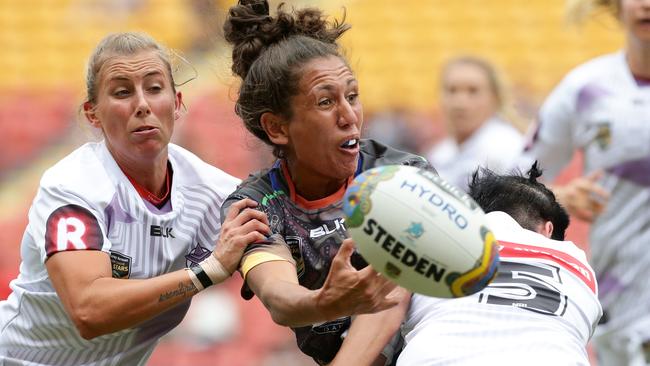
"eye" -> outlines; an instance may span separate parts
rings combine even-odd
[[[318,103],[319,106],[330,106],[332,104],[332,100],[328,98],[323,98],[319,100]]]
[[[115,90],[113,93],[114,96],[119,97],[125,97],[129,95],[130,93],[131,92],[127,89],[120,88],[120,89]]]
[[[149,86],[149,91],[155,93],[157,93],[161,91],[162,90],[162,86],[158,85],[154,85],[150,87]]]
[[[352,93],[347,96],[347,98],[348,102],[352,104],[356,102],[358,100],[359,96],[359,94],[357,93]]]

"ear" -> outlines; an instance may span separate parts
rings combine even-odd
[[[540,223],[537,229],[537,232],[543,235],[548,238],[552,237],[553,229],[553,225],[551,221],[547,221],[544,223]]]
[[[99,119],[97,117],[95,111],[94,104],[90,102],[86,102],[83,104],[83,108],[84,114],[86,118],[94,128],[101,128],[101,123]]]
[[[288,123],[286,122],[280,117],[275,114],[270,112],[265,112],[267,113],[263,113],[260,119],[261,125],[264,130],[272,143],[278,145],[287,145],[289,141]]]
[[[181,116],[181,109],[183,105],[182,97],[182,93],[181,92],[177,92],[175,96],[175,105],[174,116],[174,120],[178,120]]]

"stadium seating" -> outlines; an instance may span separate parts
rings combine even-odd
[[[358,0],[347,4],[348,20],[355,29],[344,37],[344,44],[359,75],[365,106],[371,110],[391,106],[426,108],[435,102],[438,69],[444,60],[459,53],[471,53],[486,56],[505,69],[510,79],[522,84],[540,94],[548,92],[571,67],[595,55],[615,50],[621,46],[621,36],[613,20],[602,15],[582,28],[568,26],[563,19],[563,0],[536,1],[496,0],[487,2],[476,0],[448,1],[405,0],[397,2],[386,0]]]

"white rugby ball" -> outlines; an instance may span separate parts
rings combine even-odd
[[[498,252],[496,240],[488,227],[484,212],[468,195],[428,170],[402,165],[390,165],[370,169],[357,176],[347,189],[344,198],[343,209],[346,216],[346,226],[361,255],[374,269],[403,287],[417,293],[442,298],[449,298],[466,296],[482,290],[494,277],[498,264]]]

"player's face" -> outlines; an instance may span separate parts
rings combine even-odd
[[[318,182],[323,185],[340,185],[356,171],[358,161],[360,132],[363,122],[362,104],[359,100],[358,82],[348,66],[338,57],[329,57],[312,60],[303,66],[298,86],[298,94],[291,99],[292,118],[287,125],[288,131],[287,158],[292,176],[298,189],[298,181]]]
[[[86,114],[93,125],[102,129],[109,149],[118,162],[128,163],[153,161],[166,157],[167,146],[171,137],[175,120],[181,105],[181,95],[173,90],[171,77],[164,63],[154,51],[144,51],[131,56],[119,56],[108,59],[101,68],[98,77],[96,105],[91,114],[86,109]]]
[[[459,141],[463,141],[473,134],[484,122],[496,113],[496,100],[489,83],[488,77],[482,69],[475,65],[467,63],[456,63],[447,68],[442,81],[442,108],[447,120],[449,132]]]
[[[646,47],[650,47],[650,0],[620,0],[620,13],[621,21],[629,36],[644,43]]]

